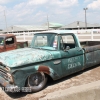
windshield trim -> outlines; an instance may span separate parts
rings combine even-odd
[[[34,34],[34,35],[33,39],[30,45],[31,49],[32,48],[38,49],[37,48],[39,49],[46,50],[54,50],[54,51],[57,50],[58,50],[58,34],[57,33],[53,33],[49,32],[47,33],[40,33]],[[35,47],[35,43],[36,39],[38,36],[47,36],[47,44],[47,48],[46,46],[42,46],[41,48],[41,46]],[[53,46],[49,46],[48,44],[50,44],[48,41],[48,37],[51,35],[54,40],[56,39],[57,43],[57,46],[55,50],[54,47]],[[49,39],[52,41],[49,41],[53,43],[53,40]],[[57,38],[54,37],[57,36]],[[50,36],[50,38],[51,38],[51,37]]]

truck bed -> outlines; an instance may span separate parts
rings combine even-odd
[[[98,50],[100,50],[100,41],[83,41],[85,42],[80,42],[81,46],[85,51],[86,52],[92,52]]]
[[[87,51],[87,50],[89,51],[93,50],[91,51],[95,50],[100,49],[100,41],[83,41],[81,42],[80,43],[81,47]],[[68,45],[71,49],[74,48],[75,48],[75,44],[71,43],[64,43],[64,47],[65,49]]]
[[[84,42],[80,42],[80,43],[83,48],[86,47],[91,46],[100,45],[100,41],[82,41]]]
[[[24,42],[17,42],[17,49],[20,48],[28,47],[28,42],[26,41]]]

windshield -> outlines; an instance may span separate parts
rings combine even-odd
[[[3,45],[4,43],[4,38],[0,38],[0,45]]]
[[[42,34],[44,33],[38,33],[40,34],[35,34],[32,42],[31,47],[42,49],[55,50],[57,49],[58,45],[57,41],[58,37],[57,39],[57,34],[51,33],[46,33]]]

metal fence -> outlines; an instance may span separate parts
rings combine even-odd
[[[100,41],[100,29],[91,29],[89,30],[74,30],[75,32],[76,35],[77,33],[79,40],[80,41]],[[16,35],[17,39],[17,41],[28,41],[30,43],[31,42],[33,37],[34,37],[34,33],[35,33],[37,32],[24,33],[26,32],[22,33],[12,33]]]

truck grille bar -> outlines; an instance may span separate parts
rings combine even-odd
[[[0,76],[1,76],[7,80],[8,80],[8,78],[7,71],[4,70],[0,68]]]

